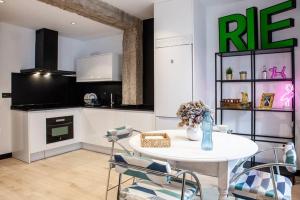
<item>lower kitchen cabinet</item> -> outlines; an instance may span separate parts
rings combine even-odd
[[[75,144],[79,145],[81,137],[80,121],[81,117],[81,109],[62,109],[58,110],[31,111],[27,112],[25,111],[20,111],[12,110],[12,118],[14,126],[12,128],[12,147],[13,157],[28,163],[32,161],[52,156],[52,155],[61,153],[63,151],[68,151],[63,149],[67,146],[69,147],[65,149],[75,148],[70,146]],[[48,118],[61,117],[65,116],[73,116],[73,139],[66,140],[53,143],[47,144],[46,140],[47,134],[46,119]],[[61,150],[56,150],[56,153],[51,150],[61,148]]]
[[[107,131],[107,130],[126,125],[131,127],[137,130],[144,131],[149,131],[154,130],[155,126],[155,122],[154,113],[149,111],[116,110],[108,109],[88,109],[82,109],[82,142],[90,144],[97,145],[103,147],[110,147],[112,143],[108,143],[104,137]],[[127,139],[121,142],[126,146],[128,146]]]
[[[126,125],[142,131],[150,131],[155,129],[155,120],[154,113],[150,111],[118,110],[111,109],[77,108],[73,108],[71,109],[43,110],[44,111],[20,111],[12,110],[12,118],[14,126],[12,128],[13,157],[28,163],[45,158],[70,151],[86,147],[88,149],[103,152],[111,147],[111,143],[108,143],[105,137],[107,130]],[[46,122],[47,118],[60,118],[67,116],[73,116],[73,139],[66,140],[47,144],[47,129]],[[128,147],[128,139],[121,142]]]

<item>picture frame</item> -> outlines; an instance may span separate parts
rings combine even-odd
[[[260,107],[258,108],[263,109],[272,109],[275,95],[275,93],[263,93],[261,99],[260,103]]]

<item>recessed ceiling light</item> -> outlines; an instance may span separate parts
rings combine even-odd
[[[5,3],[5,1],[4,0],[0,0],[0,3]]]
[[[76,22],[71,22],[71,25],[76,25]],[[0,0],[0,1],[1,1],[2,0]]]

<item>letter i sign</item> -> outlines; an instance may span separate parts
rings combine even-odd
[[[258,48],[258,9],[255,7],[251,7],[246,10],[246,16],[239,14],[234,14],[227,16],[219,18],[219,49],[221,53],[228,52],[230,51],[230,41],[236,47],[238,51],[254,50]],[[260,29],[261,49],[268,49],[275,48],[290,47],[297,46],[297,39],[293,38],[279,41],[273,41],[272,36],[273,32],[294,27],[294,19],[290,18],[275,22],[272,22],[272,16],[281,13],[291,10],[296,8],[296,0],[288,0],[288,1],[266,8],[260,11]],[[230,31],[230,25],[234,23],[238,24],[234,30]],[[247,33],[246,42],[242,37]]]

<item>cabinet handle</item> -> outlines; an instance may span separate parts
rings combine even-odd
[[[174,59],[171,59],[170,62],[172,65],[174,63]]]

